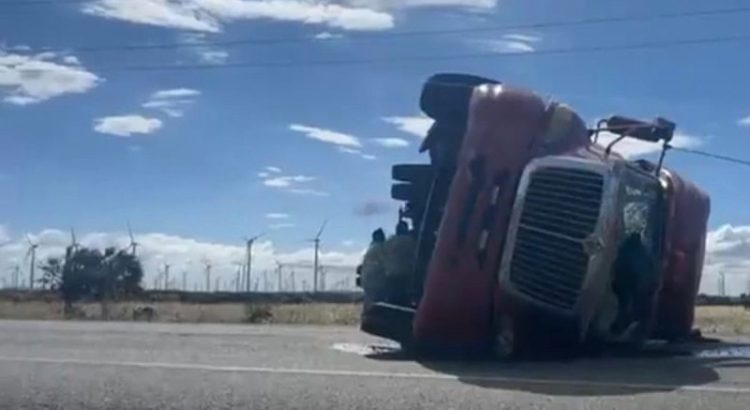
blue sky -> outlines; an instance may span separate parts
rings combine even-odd
[[[423,160],[415,153],[426,122],[419,118],[418,97],[423,80],[434,72],[459,71],[489,76],[569,103],[589,121],[613,113],[649,118],[662,115],[677,122],[683,146],[750,158],[750,126],[741,121],[750,117],[750,105],[745,88],[750,67],[750,40],[645,50],[586,53],[544,54],[544,50],[750,35],[746,25],[750,12],[682,18],[548,28],[491,30],[455,34],[378,37],[388,33],[485,27],[615,16],[741,7],[745,1],[663,1],[656,5],[646,1],[432,0],[253,1],[249,0],[94,0],[87,2],[0,7],[0,232],[15,240],[26,231],[41,236],[73,226],[82,234],[105,234],[120,242],[128,219],[140,235],[157,234],[198,243],[234,245],[245,235],[269,229],[268,256],[300,253],[323,219],[332,219],[325,235],[326,250],[352,262],[376,225],[391,226],[396,208],[388,199],[390,164]],[[668,157],[669,166],[700,184],[712,195],[711,251],[737,273],[750,266],[745,239],[750,237],[750,192],[744,188],[750,169],[675,152]],[[478,54],[484,57],[370,64],[314,65],[316,61]],[[189,46],[169,49],[85,52],[84,48],[179,42]],[[266,39],[300,39],[304,41],[260,45],[216,46],[210,43],[249,38]],[[194,65],[212,65],[214,69],[135,71],[123,67]],[[286,63],[285,67],[228,68],[237,63]],[[18,61],[38,69],[39,76],[18,76]],[[652,147],[624,146],[629,154],[650,154]],[[744,286],[744,279],[733,279],[733,288]]]

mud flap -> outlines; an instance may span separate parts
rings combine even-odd
[[[366,333],[398,342],[404,347],[412,346],[412,330],[413,322],[416,311],[411,308],[382,302],[378,302],[369,307],[362,315],[361,330]]]

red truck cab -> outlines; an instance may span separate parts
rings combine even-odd
[[[414,293],[409,303],[379,303],[363,311],[362,329],[369,333],[390,338],[420,350],[483,352],[509,340],[515,345],[528,343],[529,337],[544,338],[553,334],[578,344],[591,339],[606,341],[618,305],[612,291],[613,265],[625,235],[637,231],[651,255],[658,259],[659,287],[650,304],[658,307],[658,317],[649,323],[648,335],[675,339],[691,332],[694,303],[701,272],[709,206],[706,194],[674,173],[663,169],[660,164],[628,161],[595,143],[597,132],[604,128],[619,135],[663,142],[666,149],[675,127],[667,121],[642,122],[614,116],[595,130],[588,130],[583,120],[567,106],[545,100],[532,93],[478,77],[439,74],[428,81],[422,100],[422,109],[437,120],[425,145],[431,152],[431,165],[394,168],[394,177],[401,181],[394,197],[407,203],[399,217],[411,219],[418,246],[414,264]],[[439,84],[449,84],[441,94]]]

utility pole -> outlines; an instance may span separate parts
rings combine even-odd
[[[295,271],[293,268],[291,271],[290,277],[291,275],[291,291],[294,292],[296,291],[296,278]]]
[[[221,281],[221,279],[218,275],[215,279],[214,287],[214,291],[221,291],[220,287]]]
[[[182,290],[186,292],[188,291],[187,282],[187,270],[183,270],[182,273]]]
[[[719,275],[719,288],[720,296],[726,296],[726,283],[725,272],[720,270]]]

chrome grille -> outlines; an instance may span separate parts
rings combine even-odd
[[[534,171],[528,184],[510,268],[510,279],[518,291],[544,304],[567,310],[572,309],[577,301],[588,265],[589,258],[583,247],[583,241],[594,232],[599,216],[602,199],[603,185],[603,175],[586,170],[556,167],[545,167]]]

